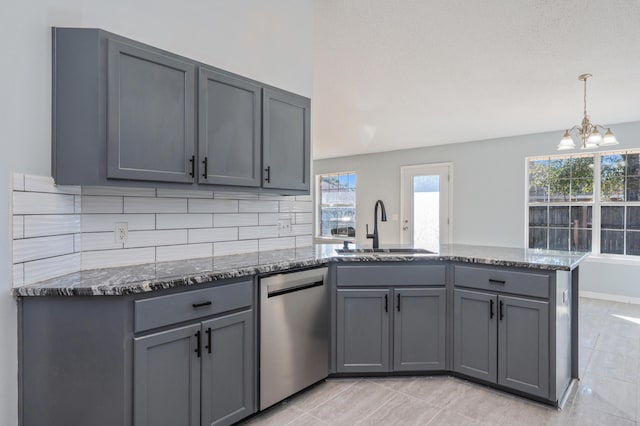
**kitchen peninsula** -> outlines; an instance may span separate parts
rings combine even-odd
[[[257,316],[259,299],[257,277],[329,265],[330,319],[330,376],[391,375],[406,371],[415,374],[452,374],[553,405],[560,405],[578,371],[578,266],[587,254],[531,249],[445,245],[435,254],[371,253],[335,254],[336,245],[318,245],[307,248],[85,271],[14,289],[20,305],[21,388],[24,424],[53,424],[134,425],[153,424],[155,416],[171,413],[180,424],[206,414],[206,424],[231,424],[257,411],[259,398],[257,383]],[[186,360],[172,364],[167,357],[178,353],[151,351],[169,342],[182,342],[176,347]],[[154,377],[154,371],[165,371],[165,378]],[[355,333],[363,327],[370,327],[366,333]],[[202,389],[196,396],[188,389]]]

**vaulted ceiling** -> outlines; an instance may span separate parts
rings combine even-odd
[[[314,66],[313,111],[314,159],[461,142],[562,129],[580,123],[583,106],[583,87],[577,76],[584,73],[594,74],[588,86],[588,111],[593,121],[602,124],[640,120],[640,0],[316,0],[314,12]]]

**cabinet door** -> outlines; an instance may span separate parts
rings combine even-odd
[[[208,321],[202,323],[203,336],[202,375],[202,417],[201,426],[222,425],[230,425],[253,413],[254,401],[254,352],[253,311],[244,311]]]
[[[261,128],[261,87],[241,78],[232,77],[204,67],[199,67],[199,128],[198,141],[199,163],[198,183],[259,187],[261,182],[260,166]]]
[[[337,372],[385,372],[390,370],[389,324],[390,294],[389,289],[363,290],[339,289],[337,299]]]
[[[264,88],[263,93],[263,160],[264,176],[262,184],[264,188],[303,190],[309,191],[310,187],[310,99],[280,91]]]
[[[134,339],[134,426],[170,426],[181,425],[196,426],[200,424],[200,360],[196,351],[197,345],[196,334],[200,332],[200,324],[170,330]]]
[[[394,359],[394,371],[445,370],[446,311],[446,296],[445,289],[413,289],[394,289],[394,331],[393,335]]]
[[[463,374],[496,383],[497,373],[497,296],[486,293],[454,289],[454,370]]]
[[[505,386],[530,394],[548,398],[549,394],[549,303],[530,299],[504,296],[499,296],[498,354],[499,358],[498,371],[498,384]]]
[[[195,65],[151,50],[140,48],[110,39],[108,43],[108,75],[107,178],[177,182],[193,182],[191,161],[195,152]]]

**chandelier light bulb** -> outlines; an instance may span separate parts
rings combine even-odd
[[[574,141],[568,130],[565,133],[557,147],[558,150],[563,150],[574,149],[576,146]]]
[[[598,132],[596,128],[595,127],[589,135],[587,141],[589,143],[594,144],[597,146],[601,141],[602,143],[602,135]]]
[[[610,128],[607,128],[607,130],[600,145],[603,146],[610,146],[619,144],[619,143],[616,137],[613,133]]]

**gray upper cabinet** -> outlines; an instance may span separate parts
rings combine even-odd
[[[492,382],[496,382],[497,374],[497,296],[485,293],[456,289],[454,289],[454,370],[462,374]]]
[[[177,425],[198,426],[200,422],[200,361],[196,352],[196,335],[200,330],[200,325],[191,325],[134,339],[134,425],[139,426],[173,426]]]
[[[337,343],[337,372],[385,372],[390,370],[389,325],[389,305],[390,291],[385,289],[362,290],[358,289],[339,289],[337,293]]]
[[[253,343],[253,314],[246,311],[203,322],[202,327],[203,338],[202,375],[202,416],[201,425],[206,426],[230,425],[253,413],[253,389],[254,383],[253,370],[255,349]]]
[[[264,173],[262,187],[272,189],[285,189],[309,191],[310,187],[310,99],[276,89],[266,88],[263,91],[263,150],[262,155]]]
[[[248,80],[234,77],[206,67],[199,67],[199,98],[198,102],[199,124],[198,142],[199,162],[198,182],[202,184],[211,184],[254,187],[259,187],[261,183],[260,165],[261,139],[261,87]]]
[[[549,302],[499,295],[499,320],[498,333],[499,337],[498,352],[498,384],[545,398],[549,395]]]
[[[215,68],[199,62],[98,29],[68,28],[53,28],[52,143],[52,173],[56,184],[184,188],[227,189],[286,194],[308,194],[310,190],[310,100],[306,98]]]
[[[108,39],[107,78],[108,97],[107,102],[107,124],[108,178],[176,182],[193,182],[191,163],[195,154],[195,64],[143,47]]]
[[[394,371],[410,371],[445,370],[446,342],[446,289],[436,289],[394,288],[394,321],[393,346],[394,350],[393,363]]]

